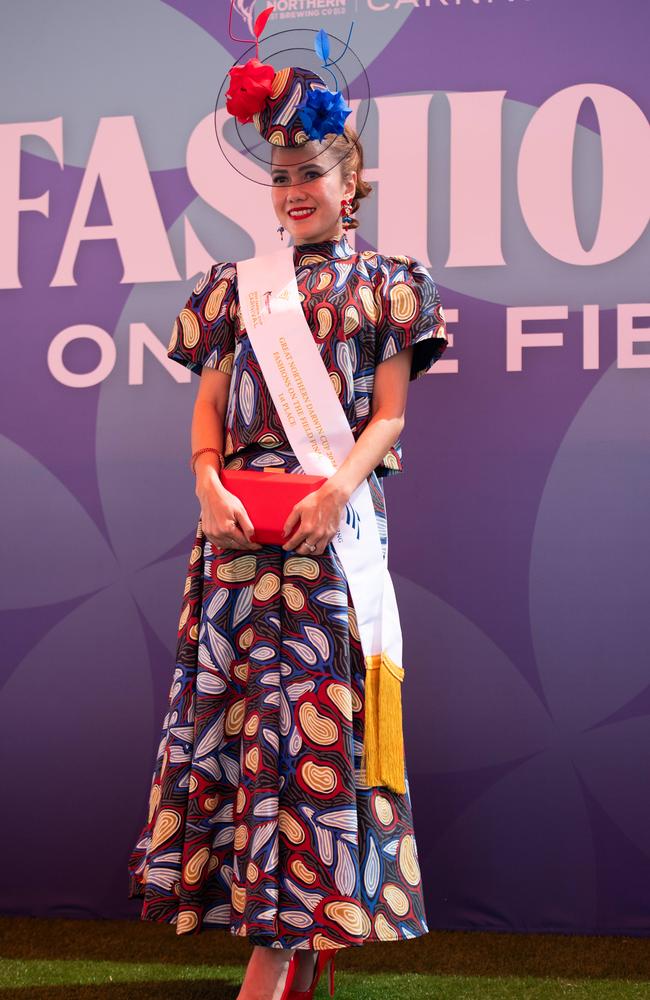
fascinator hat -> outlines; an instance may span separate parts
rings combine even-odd
[[[269,4],[252,22],[253,43],[228,70],[217,96],[214,115],[216,137],[223,155],[234,169],[255,183],[272,186],[270,171],[273,147],[298,148],[305,145],[305,157],[294,162],[301,164],[313,160],[342,135],[350,142],[345,132],[346,120],[353,110],[349,103],[352,97],[348,80],[358,80],[360,93],[355,132],[360,136],[368,117],[370,93],[367,73],[359,58],[348,45],[354,21],[345,42],[321,29],[288,29],[268,35],[264,40],[265,58],[260,59],[260,40],[275,6]],[[232,34],[232,15],[236,0],[231,0],[229,15],[229,33],[232,41],[249,42],[249,38],[239,38]],[[220,135],[218,124],[219,112],[226,108],[224,134]],[[304,65],[287,65],[293,52]],[[348,153],[345,148],[328,169],[335,167]],[[321,74],[325,70],[332,84],[329,88]],[[308,153],[315,147],[306,145],[313,140],[318,142],[316,152]],[[341,52],[333,58],[334,49]],[[238,0],[238,12],[243,4]]]

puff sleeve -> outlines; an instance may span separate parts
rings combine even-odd
[[[203,367],[212,368],[228,373],[232,372],[235,348],[235,333],[237,318],[238,302],[236,286],[236,265],[230,262],[214,263],[209,271],[200,278],[174,322],[166,355],[200,375]]]
[[[381,315],[376,328],[375,357],[375,366],[403,349],[414,346],[409,381],[422,377],[442,355],[448,343],[444,313],[437,286],[424,265],[416,259],[408,256],[396,256],[387,259],[389,266],[380,290]]]

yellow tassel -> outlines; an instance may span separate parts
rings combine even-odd
[[[379,713],[378,709],[379,693],[379,680],[381,655],[366,656],[365,693],[365,724],[363,757],[366,775],[366,781],[369,786],[375,787],[380,785],[379,736]]]
[[[366,656],[364,760],[367,784],[371,787],[385,787],[402,794],[406,792],[404,776],[404,749],[401,696],[401,686],[405,671],[384,652]]]

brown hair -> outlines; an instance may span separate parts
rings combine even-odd
[[[329,147],[332,151],[335,158],[340,160],[339,164],[344,180],[348,178],[353,171],[357,172],[355,192],[352,199],[350,215],[354,216],[358,209],[360,200],[371,194],[373,190],[372,185],[363,179],[363,149],[357,132],[346,122],[343,134],[336,136]],[[349,230],[358,228],[359,222],[354,217],[348,225]]]

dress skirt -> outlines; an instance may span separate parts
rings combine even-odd
[[[331,542],[321,556],[305,556],[268,544],[255,551],[215,549],[203,534],[200,518],[188,565],[180,617],[176,661],[151,782],[147,820],[129,857],[129,897],[142,897],[141,919],[174,924],[178,934],[223,928],[261,945],[289,948],[341,948],[371,941],[413,938],[427,932],[409,791],[402,795],[383,788],[367,788],[362,763],[365,664],[354,610],[343,567]],[[227,468],[259,469],[269,465],[291,472],[303,471],[292,449],[255,445],[226,458]],[[384,552],[388,541],[383,483],[373,471],[368,479]]]

